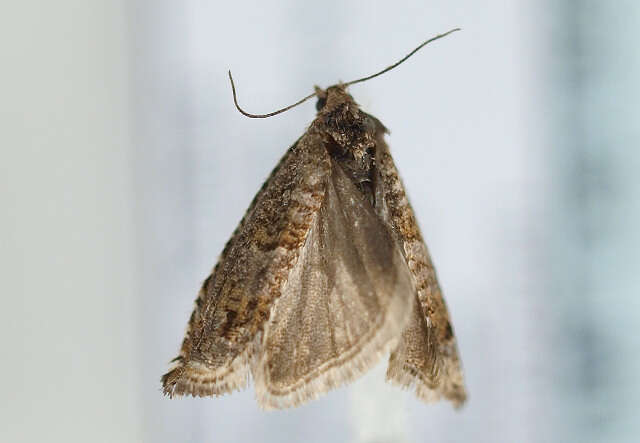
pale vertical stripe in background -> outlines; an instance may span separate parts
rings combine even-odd
[[[2,298],[0,333],[2,345],[0,442],[62,441],[133,442],[142,439],[142,406],[139,393],[139,299],[136,289],[136,252],[133,224],[134,195],[132,181],[129,92],[129,47],[127,13],[123,2],[68,1],[54,2],[25,1],[3,6],[0,21],[0,145],[2,150],[0,203],[1,213],[0,289]]]

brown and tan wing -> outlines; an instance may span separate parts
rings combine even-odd
[[[332,159],[332,172],[326,184],[324,203],[316,214],[299,259],[290,274],[265,330],[260,358],[256,363],[254,374],[258,402],[265,408],[280,408],[296,406],[356,378],[378,361],[397,341],[409,318],[414,293],[412,280],[403,257],[388,228],[375,212],[368,199],[358,190],[336,162]]]
[[[376,201],[382,201],[381,205],[376,204],[376,209],[383,219],[392,226],[396,239],[402,250],[415,282],[415,290],[412,296],[412,304],[416,307],[397,347],[392,352],[387,373],[387,380],[402,387],[409,388],[413,387],[418,397],[425,401],[433,401],[444,397],[459,407],[466,399],[463,376],[455,338],[447,310],[430,256],[423,240],[412,209],[408,201],[405,190],[387,146],[383,138],[384,128],[380,123],[376,144],[376,159],[379,175],[376,184]]]
[[[249,363],[258,350],[262,330],[270,315],[274,301],[278,298],[292,268],[296,262],[309,231],[323,200],[330,164],[321,136],[310,130],[286,154],[255,198],[234,234],[225,247],[218,263],[203,285],[195,305],[179,355],[172,370],[162,377],[163,390],[168,395],[186,395],[203,396],[223,394],[244,387],[248,379]]]

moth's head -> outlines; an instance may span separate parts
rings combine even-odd
[[[317,128],[326,136],[330,137],[329,142],[332,152],[342,153],[342,155],[349,153],[356,158],[360,158],[364,156],[367,149],[375,145],[375,141],[378,131],[384,131],[384,126],[376,124],[377,120],[359,109],[358,105],[346,90],[346,85],[340,84],[325,89],[315,87],[318,100],[316,104],[317,116],[313,124]]]
[[[317,96],[316,109],[319,115],[324,114],[332,113],[338,110],[357,110],[358,108],[351,95],[346,92],[346,86],[342,84],[331,86],[326,89],[323,89],[317,86],[314,87]]]

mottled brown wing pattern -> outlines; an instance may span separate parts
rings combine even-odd
[[[418,310],[413,312],[410,322],[404,331],[398,347],[392,352],[387,373],[387,380],[406,388],[414,387],[418,397],[426,401],[434,401],[444,397],[460,407],[466,398],[462,370],[455,338],[447,309],[437,280],[436,273],[426,246],[423,240],[413,211],[395,165],[383,137],[385,129],[378,121],[378,130],[376,141],[376,159],[379,176],[376,185],[376,195],[381,196],[383,204],[377,207],[379,214],[391,225],[415,282],[415,304]]]
[[[175,360],[175,367],[161,378],[165,394],[204,396],[221,394],[245,387],[248,377],[248,365],[258,349],[261,332],[270,315],[273,302],[279,295],[291,268],[296,261],[311,225],[323,199],[326,178],[330,170],[329,158],[323,146],[322,135],[310,130],[290,149],[256,197],[245,217],[227,245],[211,275],[204,283],[191,316],[179,356]]]
[[[318,115],[304,136],[291,148],[255,198],[242,222],[224,249],[218,264],[202,287],[175,367],[161,378],[166,395],[219,395],[245,386],[251,373],[255,379],[257,400],[264,408],[280,408],[298,405],[363,374],[384,352],[392,350],[386,379],[404,387],[414,387],[419,398],[430,401],[443,397],[460,406],[466,397],[456,342],[433,266],[384,138],[385,127],[375,118],[362,112],[341,84],[322,90],[318,89]]]
[[[388,228],[376,214],[368,199],[358,190],[336,161],[332,160],[332,172],[327,182],[323,204],[317,212],[297,263],[290,274],[281,296],[275,303],[273,313],[265,330],[260,360],[255,371],[257,399],[264,408],[278,408],[295,406],[356,378],[373,365],[395,345],[409,317],[414,292],[412,279],[403,257]]]

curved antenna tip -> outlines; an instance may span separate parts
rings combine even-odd
[[[374,74],[355,80],[346,83],[343,85],[348,86],[369,80],[381,75],[393,69],[401,64],[429,43],[447,36],[452,33],[461,30],[461,28],[455,28],[443,33],[435,36],[427,40],[422,43],[408,54],[397,62],[378,72]]]
[[[295,103],[291,105],[285,107],[273,112],[265,114],[252,114],[245,111],[239,106],[237,99],[237,95],[235,86],[230,69],[228,73],[232,89],[233,98],[235,106],[239,112],[247,117],[252,118],[266,118],[271,117],[284,112],[294,107],[315,96],[316,96],[317,92],[315,92],[307,96]]]

